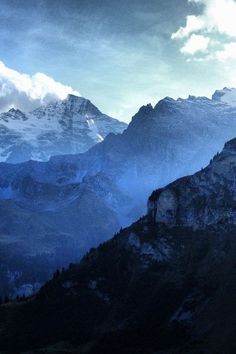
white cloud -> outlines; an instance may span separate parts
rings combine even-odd
[[[236,12],[236,2],[233,0],[189,0],[189,2],[199,3],[204,6],[202,14],[198,16],[194,16],[196,21],[203,23],[200,29],[204,29],[208,32],[217,32],[223,34],[225,34],[229,36],[236,37],[236,28],[235,24]],[[185,29],[188,24],[186,21]]]
[[[26,74],[21,73],[15,70],[8,68],[4,63],[0,61],[0,111],[4,111],[12,107],[18,108],[24,111],[29,111],[41,105],[46,104],[53,100],[66,98],[68,94],[72,94],[79,95],[79,93],[75,91],[69,86],[64,85],[50,77],[42,73],[37,73],[31,76]]]
[[[236,42],[232,42],[224,45],[222,50],[216,51],[215,56],[219,61],[225,61],[229,59],[236,59]]]
[[[188,2],[199,4],[203,6],[202,13],[197,16],[192,14],[186,17],[186,23],[184,27],[180,27],[171,37],[173,39],[180,40],[185,39],[185,43],[181,46],[181,52],[189,55],[193,55],[198,51],[191,50],[193,41],[193,36],[204,36],[209,39],[208,43],[205,39],[205,51],[210,46],[214,55],[210,57],[220,60],[235,57],[234,52],[234,43],[232,39],[236,38],[236,27],[235,23],[236,15],[236,0],[188,0]],[[214,38],[218,35],[222,46],[221,51],[215,44]],[[203,49],[200,50],[204,52],[204,43],[202,39]],[[209,58],[208,54],[207,58]]]
[[[204,27],[204,21],[200,18],[196,16],[192,15],[186,17],[186,26],[184,27],[180,27],[178,31],[172,34],[171,37],[173,39],[179,39],[187,37],[188,35],[201,29]]]
[[[181,52],[185,54],[190,54],[192,55],[198,52],[206,51],[206,50],[208,47],[210,40],[210,38],[200,35],[192,34],[181,49]]]

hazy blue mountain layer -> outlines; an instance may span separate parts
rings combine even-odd
[[[236,347],[235,334],[236,326],[235,315],[236,309],[235,292],[236,274],[235,270],[236,248],[236,193],[235,182],[236,160],[236,138],[226,144],[222,152],[216,156],[206,168],[194,175],[182,178],[154,192],[149,199],[147,215],[116,235],[109,241],[90,251],[79,264],[71,265],[67,271],[59,272],[34,296],[25,301],[2,305],[0,309],[0,349],[4,353],[66,353],[97,354],[119,353],[126,354],[154,353],[158,354],[235,353]]]
[[[161,187],[179,177],[193,173],[208,164],[212,156],[220,150],[226,141],[236,135],[236,109],[234,102],[235,90],[225,89],[215,93],[212,100],[202,97],[190,97],[186,100],[166,98],[162,100],[154,107],[150,105],[142,107],[122,134],[109,134],[104,140],[83,154],[52,157],[49,162],[32,161],[14,165],[4,163],[0,164],[0,207],[2,211],[0,226],[0,238],[4,261],[1,276],[5,279],[3,288],[16,294],[23,289],[37,286],[46,278],[45,273],[38,279],[38,262],[30,262],[36,265],[31,267],[29,277],[23,265],[26,257],[41,257],[43,264],[50,264],[45,268],[49,274],[58,266],[67,265],[71,260],[78,259],[88,249],[111,237],[113,233],[132,222],[146,212],[146,200],[154,189]],[[186,220],[191,220],[191,215],[194,211],[189,210]],[[15,254],[11,259],[7,257],[8,252]],[[211,219],[210,213],[204,217]],[[16,272],[17,278],[13,276]],[[19,259],[16,264],[15,259]]]

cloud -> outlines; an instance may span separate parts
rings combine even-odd
[[[215,55],[218,60],[221,61],[225,61],[229,59],[236,59],[236,42],[232,42],[224,45],[222,50],[216,51]]]
[[[177,32],[173,33],[171,36],[172,39],[179,39],[187,37],[190,34],[194,32],[198,31],[203,28],[204,28],[204,21],[200,18],[196,16],[192,15],[186,17],[186,26],[184,27],[180,27]]]
[[[54,100],[66,98],[68,94],[74,94],[79,95],[78,91],[75,91],[69,86],[64,85],[50,77],[42,73],[36,73],[31,76],[9,68],[0,60],[0,111],[5,111],[13,107],[18,108],[24,111],[30,111],[37,107],[48,103]]]
[[[235,58],[234,46],[234,40],[236,37],[236,28],[235,24],[236,12],[236,0],[188,0],[189,3],[194,3],[197,5],[201,5],[203,11],[198,15],[190,15],[186,17],[186,22],[185,26],[179,28],[176,32],[171,35],[172,40],[186,41],[182,45],[180,51],[185,54],[193,55],[199,51],[199,50],[194,50],[195,45],[199,44],[202,48],[200,51],[205,52],[207,59],[212,58],[220,60],[230,58]],[[207,50],[210,45],[212,51],[209,57]],[[221,49],[219,51],[219,45],[221,45]],[[218,41],[214,40],[217,36]]]
[[[210,38],[200,35],[192,34],[181,49],[181,52],[186,54],[190,54],[192,55],[198,52],[206,51],[207,47],[208,48],[210,40]]]

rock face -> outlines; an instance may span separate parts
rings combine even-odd
[[[56,155],[82,153],[86,151],[97,143],[102,141],[109,133],[120,133],[126,128],[126,124],[101,113],[90,101],[84,98],[72,95],[68,95],[67,99],[55,102],[39,108],[27,114],[13,108],[8,112],[0,114],[0,161],[15,163],[31,160],[47,161],[52,156]]]
[[[156,222],[162,222],[168,224],[190,226],[201,229],[211,226],[225,224],[226,220],[228,225],[235,225],[236,221],[236,186],[235,181],[236,167],[236,138],[226,143],[222,152],[214,157],[206,168],[192,176],[186,177],[175,182],[162,189],[153,192],[149,200],[149,213],[155,217]]]
[[[227,143],[221,153],[217,155],[205,169],[191,176],[185,177],[153,193],[148,202],[149,208],[148,213],[131,226],[123,230],[112,239],[89,252],[79,264],[71,265],[67,271],[59,272],[35,296],[23,301],[0,306],[0,351],[6,353],[64,353],[68,352],[85,354],[116,353],[178,354],[187,353],[191,354],[236,353],[235,332],[236,328],[235,315],[236,310],[235,291],[236,275],[235,270],[236,245],[235,182],[234,173],[236,169],[236,138]]]
[[[177,197],[175,193],[170,190],[166,189],[161,192],[154,204],[154,207],[151,211],[152,213],[154,208],[155,218],[155,222],[160,222],[168,224],[172,224],[175,225],[176,223],[177,209]]]

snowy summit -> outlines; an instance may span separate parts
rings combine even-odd
[[[59,155],[80,153],[84,152],[97,143],[101,141],[110,133],[120,133],[126,128],[126,124],[108,116],[102,113],[88,100],[84,98],[72,95],[70,95],[64,100],[60,100],[38,108],[29,113],[24,113],[17,109],[12,108],[8,112],[0,114],[0,162],[20,162],[32,159],[42,161],[47,161],[52,155]]]

